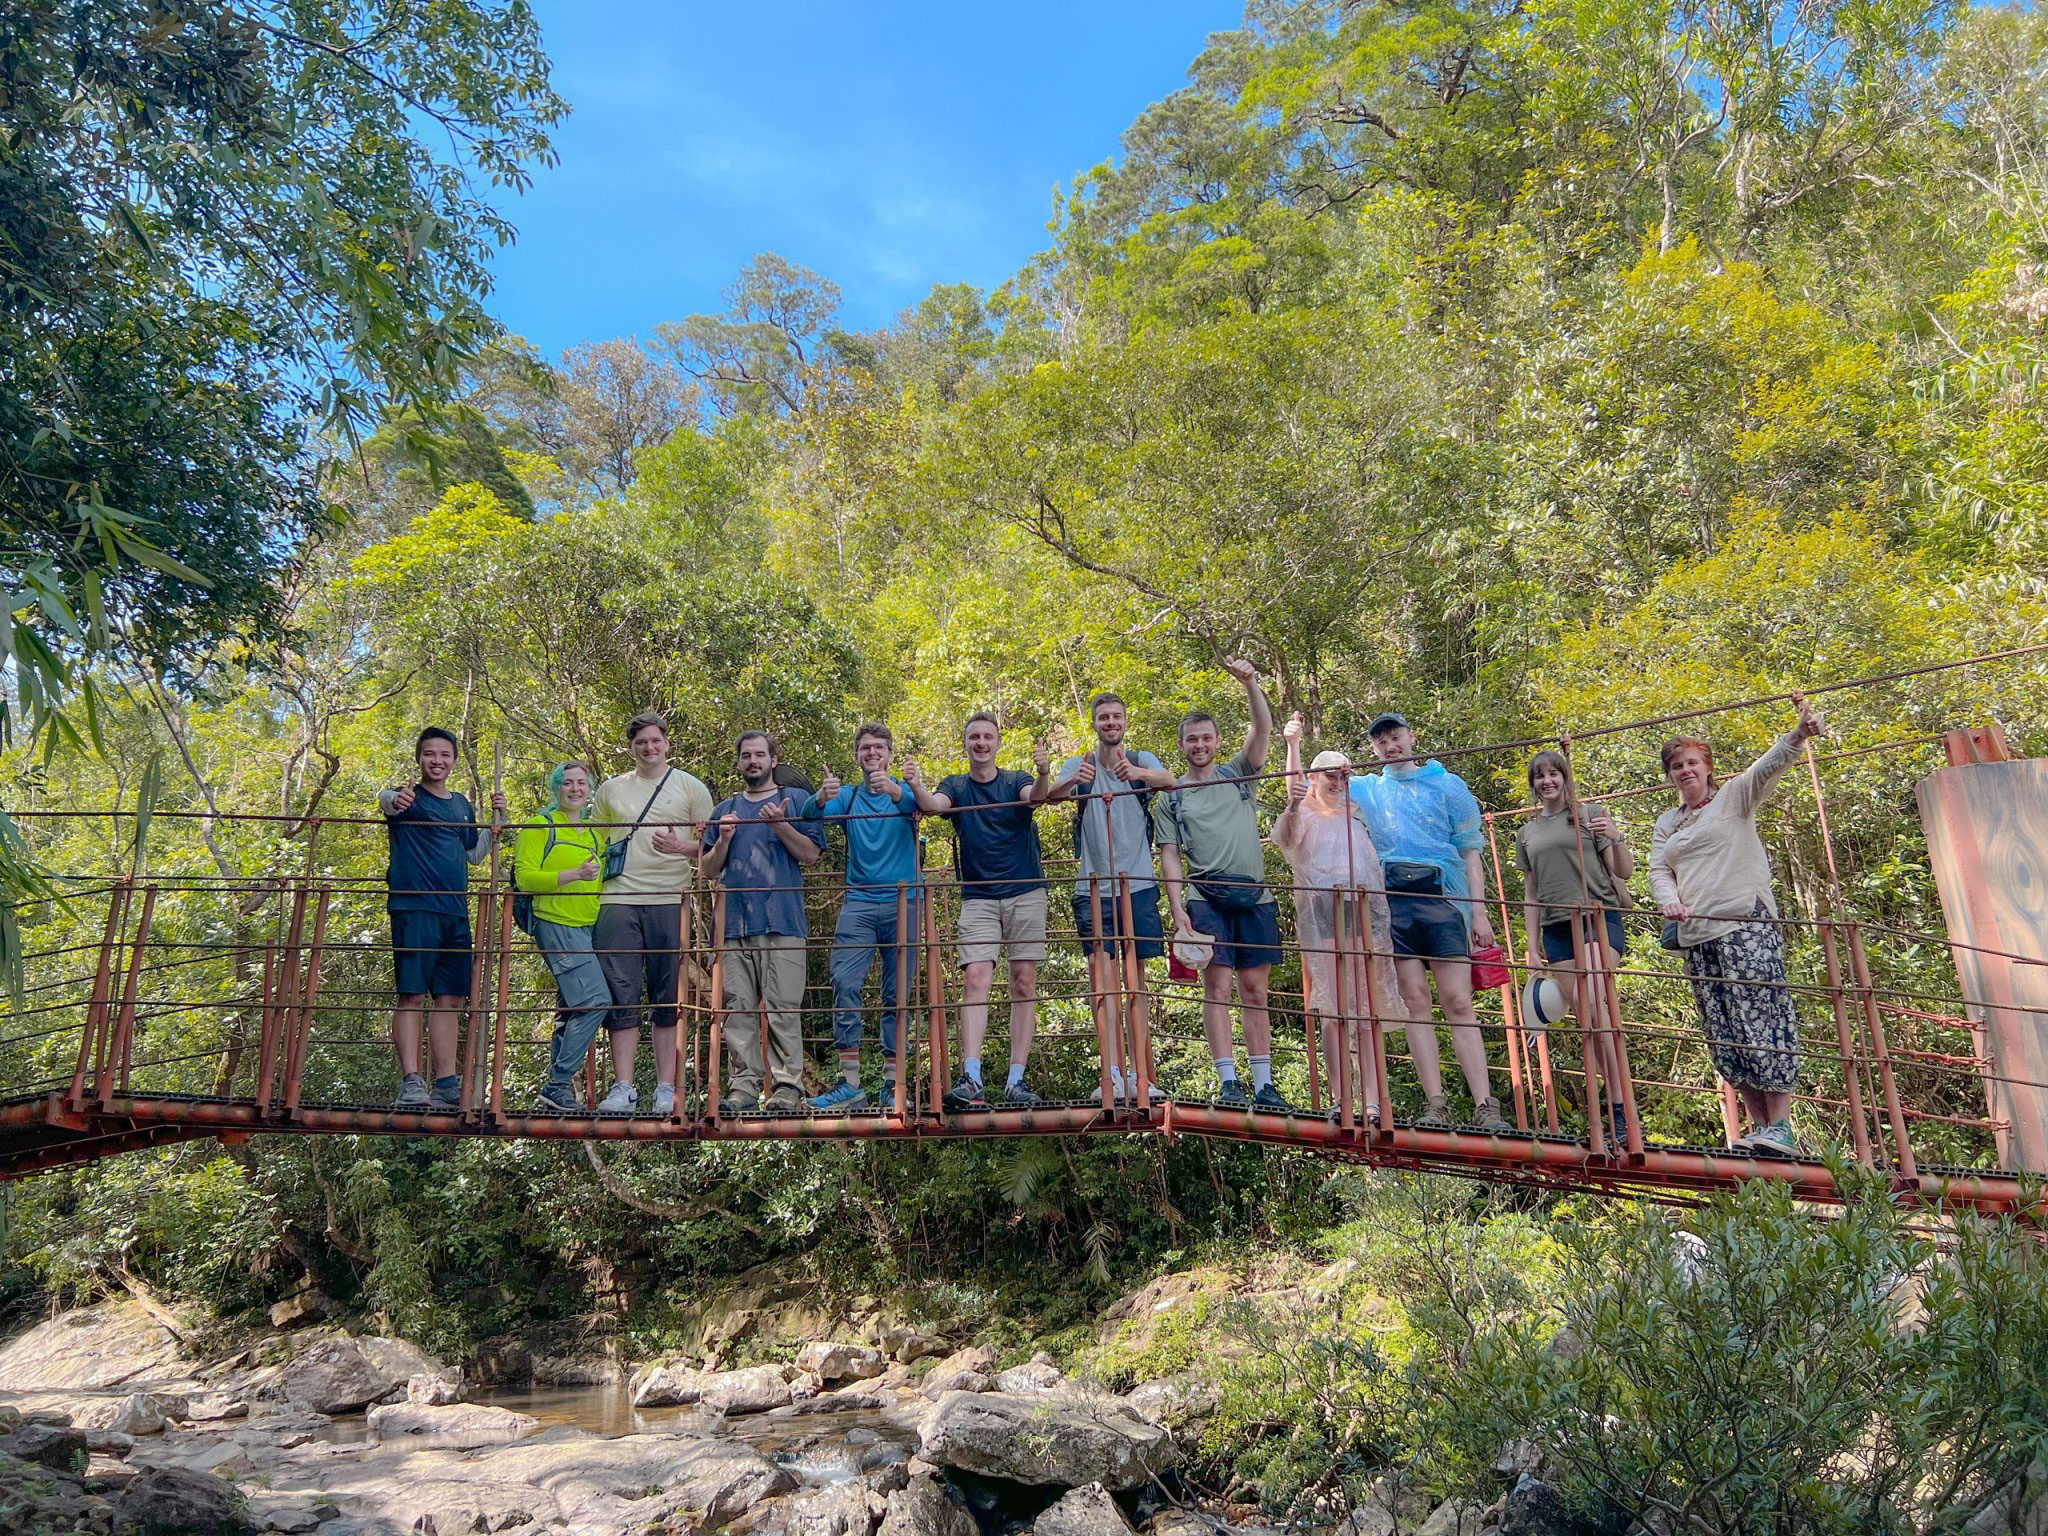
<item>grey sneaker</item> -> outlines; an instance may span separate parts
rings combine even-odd
[[[429,1097],[429,1109],[438,1112],[459,1112],[461,1108],[462,1089],[459,1078],[452,1087],[444,1088],[438,1081],[434,1086]]]
[[[403,1073],[393,1105],[397,1108],[425,1110],[429,1105],[430,1097],[428,1084],[424,1074],[416,1073]]]
[[[1029,1109],[1038,1106],[1043,1103],[1042,1098],[1020,1080],[1017,1084],[1007,1086],[1003,1095],[1002,1102],[1005,1107]]]
[[[638,1108],[637,1089],[633,1084],[615,1081],[611,1088],[596,1106],[599,1113],[632,1113]]]
[[[1411,1122],[1415,1128],[1448,1130],[1452,1127],[1447,1098],[1441,1094],[1427,1097],[1425,1111]]]
[[[743,1114],[755,1112],[760,1108],[760,1102],[758,1094],[750,1096],[730,1092],[719,1103],[719,1115],[723,1118],[730,1118]]]
[[[571,1086],[549,1083],[540,1090],[537,1107],[543,1112],[576,1113],[583,1107],[576,1101]]]
[[[1787,1120],[1777,1120],[1755,1131],[1748,1139],[1748,1150],[1754,1155],[1796,1157],[1800,1155],[1800,1148]]]
[[[1475,1104],[1471,1124],[1472,1128],[1489,1135],[1512,1134],[1516,1127],[1504,1117],[1497,1099],[1488,1098]]]
[[[667,1083],[658,1083],[652,1101],[652,1112],[656,1117],[668,1118],[674,1113],[676,1098],[675,1085]]]

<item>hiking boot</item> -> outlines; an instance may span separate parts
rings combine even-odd
[[[657,1117],[667,1118],[673,1115],[676,1102],[676,1090],[674,1084],[658,1083],[652,1101],[652,1114]]]
[[[945,1111],[954,1114],[985,1111],[990,1107],[982,1085],[963,1073],[945,1093],[942,1100]]]
[[[450,1085],[437,1081],[433,1087],[428,1100],[429,1110],[437,1112],[459,1112],[461,1108],[461,1083],[458,1076]]]
[[[571,1085],[548,1083],[540,1091],[536,1108],[541,1112],[576,1113],[582,1108],[575,1099]]]
[[[1223,1105],[1234,1107],[1247,1107],[1250,1102],[1250,1097],[1241,1080],[1234,1077],[1221,1081],[1217,1095],[1217,1102]]]
[[[1294,1113],[1294,1107],[1282,1096],[1274,1085],[1269,1083],[1256,1090],[1251,1099],[1251,1105],[1257,1111],[1290,1115]]]
[[[611,1088],[596,1106],[598,1113],[617,1114],[630,1114],[636,1112],[638,1103],[637,1088],[632,1084],[615,1081]]]
[[[397,1094],[392,1107],[413,1110],[425,1110],[430,1104],[429,1088],[425,1077],[419,1073],[404,1073],[401,1079]]]
[[[1474,1107],[1471,1123],[1471,1128],[1489,1135],[1514,1134],[1515,1126],[1505,1118],[1497,1100],[1489,1098],[1477,1102]]]
[[[862,1085],[842,1081],[827,1092],[812,1099],[809,1104],[812,1109],[822,1111],[848,1110],[866,1104],[867,1096]]]
[[[1777,1120],[1756,1130],[1748,1139],[1748,1149],[1753,1155],[1795,1158],[1801,1154],[1799,1144],[1786,1120]]]
[[[758,1095],[749,1096],[736,1093],[730,1093],[719,1102],[719,1114],[721,1118],[732,1118],[755,1111],[761,1106]]]
[[[1443,1095],[1434,1095],[1427,1098],[1424,1112],[1413,1120],[1412,1125],[1419,1129],[1450,1130],[1452,1125],[1447,1098]]]
[[[795,1113],[803,1111],[806,1107],[806,1102],[800,1090],[794,1086],[783,1085],[774,1090],[768,1098],[766,1107],[769,1111],[779,1113]]]
[[[1003,1107],[1029,1109],[1042,1105],[1043,1099],[1033,1091],[1021,1080],[1005,1088],[1002,1101]]]

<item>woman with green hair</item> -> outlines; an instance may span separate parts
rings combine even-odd
[[[599,911],[605,838],[604,830],[587,826],[592,791],[591,774],[581,762],[556,765],[547,779],[551,797],[538,815],[520,826],[515,843],[514,879],[517,890],[532,899],[531,932],[557,983],[561,1003],[551,1045],[549,1075],[540,1095],[542,1109],[573,1111],[578,1107],[570,1086],[611,1006],[611,993],[591,944],[591,930]]]

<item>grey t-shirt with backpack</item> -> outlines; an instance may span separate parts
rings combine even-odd
[[[1129,876],[1134,891],[1156,885],[1148,803],[1152,794],[1132,792],[1137,788],[1111,774],[1095,752],[1071,757],[1063,763],[1055,784],[1063,784],[1074,778],[1088,759],[1097,758],[1097,772],[1092,785],[1075,795],[1078,819],[1076,841],[1078,864],[1075,892],[1084,893],[1090,878],[1112,883],[1117,876]],[[1136,766],[1155,771],[1164,769],[1157,756],[1141,750],[1125,752],[1128,760]],[[1105,791],[1114,791],[1106,802],[1101,797]]]

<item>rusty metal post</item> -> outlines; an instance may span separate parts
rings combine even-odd
[[[119,1008],[110,1037],[102,1036],[107,1040],[97,1084],[102,1109],[109,1107],[114,1096],[127,1094],[128,1069],[137,1000],[157,891],[155,886],[143,890],[142,903],[132,938],[127,974],[124,980]]]
[[[1115,1113],[1115,1102],[1111,1074],[1113,1061],[1107,978],[1107,958],[1100,920],[1099,877],[1090,875],[1086,889],[1089,925],[1094,938],[1087,943],[1091,1014],[1098,1032],[1099,1096],[1102,1111],[1106,1115]]]
[[[1893,1073],[1892,1065],[1860,930],[1860,924],[1852,919],[1846,924],[1850,957],[1858,988],[1861,993],[1867,1029],[1874,1054],[1881,1087],[1896,1149],[1896,1168],[1907,1178],[1917,1178],[1917,1162],[1911,1146],[1902,1104]]]
[[[477,1076],[480,1038],[482,1034],[482,967],[479,963],[477,937],[485,932],[490,919],[492,893],[479,890],[476,896],[476,917],[471,940],[471,978],[463,1013],[467,1025],[460,1051],[461,1092],[459,1114],[466,1121],[477,1118]]]
[[[1595,1157],[1607,1155],[1610,1137],[1602,1105],[1601,1084],[1593,1041],[1593,1026],[1582,1016],[1577,1021],[1584,1076],[1589,1151]],[[1588,964],[1588,944],[1582,912],[1574,908],[1571,919],[1574,976],[1572,1004],[1575,1012],[1583,1013],[1578,992],[1590,986],[1591,974]]]
[[[513,899],[509,892],[501,890],[497,893],[496,914],[494,1016],[492,1046],[492,1078],[489,1095],[489,1112],[494,1121],[503,1117],[505,1080],[508,1064],[508,1027],[510,1006],[511,936],[513,932]]]
[[[1355,886],[1352,892],[1362,916],[1359,932],[1364,963],[1363,976],[1368,1013],[1367,1024],[1371,1071],[1376,1105],[1379,1121],[1378,1136],[1390,1140],[1393,1134],[1393,1119],[1385,1045],[1383,1000],[1379,998],[1375,972],[1378,953],[1370,925],[1371,906],[1369,889]]]
[[[1155,1065],[1152,1060],[1150,1033],[1150,1000],[1145,984],[1143,959],[1139,953],[1135,927],[1131,876],[1118,875],[1120,925],[1128,938],[1125,953],[1125,986],[1131,1002],[1130,1013],[1131,1024],[1130,1061],[1136,1079],[1133,1106],[1149,1120],[1151,1113],[1151,1083]]]
[[[285,1084],[285,1113],[288,1119],[296,1114],[301,1099],[303,1074],[318,994],[332,892],[331,888],[322,887],[316,903],[313,934],[307,957],[303,998],[298,1008],[288,1047]]]
[[[1852,1040],[1852,1032],[1844,994],[1834,921],[1828,918],[1819,924],[1831,1000],[1851,1122],[1852,1143],[1856,1162],[1867,1168],[1874,1166],[1872,1145],[1861,1088],[1861,1071]]]
[[[1328,1070],[1339,1114],[1339,1128],[1348,1133],[1355,1129],[1352,1030],[1352,1003],[1346,981],[1349,958],[1347,942],[1350,931],[1347,925],[1352,915],[1349,893],[1332,891],[1331,973],[1333,982],[1331,1004],[1335,1009],[1331,1036],[1336,1048]],[[1299,950],[1300,931],[1297,923],[1297,946]],[[1306,958],[1302,967],[1306,975]]]
[[[1317,1113],[1323,1112],[1322,1074],[1319,1070],[1319,1058],[1322,1054],[1317,1021],[1320,1002],[1313,994],[1301,924],[1302,886],[1289,885],[1295,921],[1296,948],[1303,978],[1302,1011],[1310,1109]],[[1328,1065],[1334,1095],[1336,1069],[1333,1063]]]
[[[670,1120],[679,1123],[686,1117],[689,1079],[685,1071],[686,1055],[694,1067],[694,990],[692,982],[694,962],[694,907],[691,890],[684,888],[678,899],[678,941],[674,1041],[670,1064],[670,1080],[674,1087],[674,1101]]]
[[[123,878],[115,883],[109,893],[108,915],[99,949],[95,978],[83,1022],[78,1056],[66,1102],[73,1110],[82,1107],[88,1078],[96,1062],[99,1042],[109,1004],[113,963],[124,921],[131,885]]]
[[[711,1020],[709,1034],[706,1118],[714,1127],[720,1120],[720,1087],[725,1016],[724,997],[724,976],[727,918],[727,891],[721,882],[714,902],[713,925],[713,956],[710,982],[712,994]]]
[[[940,946],[940,923],[938,909],[945,886],[927,884],[922,921],[926,944],[924,964],[927,991],[925,996],[929,1081],[928,1116],[937,1117],[941,1113],[949,1062],[943,955]]]
[[[1492,885],[1500,911],[1499,937],[1511,977],[1510,985],[1502,989],[1504,1034],[1517,1130],[1527,1132],[1531,1126],[1524,1082],[1528,1067],[1528,1043],[1519,1019],[1518,990],[1512,977],[1528,974],[1529,967],[1522,964],[1517,955],[1493,813],[1487,812],[1484,818],[1493,873]]]
[[[895,1067],[895,1118],[906,1127],[910,1117],[909,1091],[912,1080],[908,1063],[914,1051],[908,1026],[912,1012],[911,975],[908,944],[912,907],[907,883],[898,882],[895,942],[897,1051]]]

